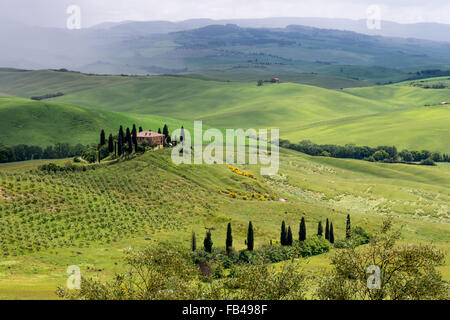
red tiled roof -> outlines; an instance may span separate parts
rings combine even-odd
[[[137,135],[138,138],[142,138],[157,137],[164,137],[164,135],[162,134],[157,133],[150,131],[141,131],[143,132],[139,132]]]

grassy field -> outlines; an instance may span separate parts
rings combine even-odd
[[[111,133],[117,134],[119,126],[130,127],[134,124],[148,130],[156,131],[166,124],[172,129],[179,128],[184,124],[187,128],[193,127],[193,123],[186,123],[165,117],[145,114],[118,113],[90,107],[81,107],[60,103],[43,101],[39,102],[20,98],[0,97],[0,143],[11,146],[20,144],[35,145],[43,147],[62,142],[69,143],[73,145],[80,143],[85,145],[97,142],[100,134],[99,130],[104,129],[107,134]]]
[[[2,237],[0,247],[0,298],[55,298],[54,293],[57,284],[63,285],[67,279],[66,268],[70,265],[79,265],[84,275],[108,278],[124,268],[121,258],[126,247],[136,248],[163,240],[182,242],[188,249],[191,231],[195,230],[201,242],[206,227],[214,227],[213,236],[214,246],[223,247],[225,242],[226,224],[232,222],[236,249],[243,249],[248,221],[253,221],[256,247],[278,240],[281,221],[285,220],[297,237],[299,220],[306,217],[308,236],[316,233],[317,223],[328,218],[334,222],[336,239],[345,237],[345,218],[351,213],[353,226],[361,226],[370,231],[376,230],[385,216],[393,216],[396,227],[403,226],[403,241],[410,243],[433,243],[448,253],[450,240],[449,208],[450,196],[450,166],[424,167],[395,164],[379,164],[360,161],[312,157],[292,151],[282,150],[279,175],[270,178],[259,176],[259,165],[244,165],[239,168],[255,175],[255,179],[235,174],[225,165],[176,166],[169,160],[170,150],[158,150],[129,161],[91,171],[68,173],[47,174],[29,170],[40,163],[29,163],[0,165],[0,225]],[[311,258],[305,266],[308,270],[320,270],[328,264],[331,253],[324,256]],[[243,200],[243,195],[255,192],[274,196],[277,201]],[[450,281],[450,261],[441,269],[446,280]],[[236,199],[225,193],[229,187],[237,194]],[[281,203],[278,198],[288,200]]]
[[[60,129],[60,134],[54,140],[65,136],[75,136],[83,142],[93,136],[90,131],[103,125],[108,128],[119,123],[135,122],[139,116],[145,125],[154,126],[155,121],[166,121],[155,116],[180,120],[191,123],[195,120],[203,120],[206,125],[222,128],[280,128],[281,137],[296,142],[307,139],[317,143],[354,144],[374,146],[395,144],[399,149],[427,149],[431,151],[450,152],[450,140],[439,138],[450,134],[448,123],[450,119],[449,107],[440,103],[450,100],[450,89],[427,89],[411,86],[411,82],[385,86],[376,86],[335,90],[294,83],[268,84],[258,88],[255,82],[237,82],[215,81],[200,75],[182,76],[127,77],[111,76],[91,76],[67,72],[44,71],[29,72],[3,71],[0,75],[0,92],[23,97],[63,91],[64,96],[48,100],[39,106],[47,105],[47,101],[58,103],[52,112],[63,120],[65,131],[52,115],[39,120],[35,129],[36,122],[24,108],[18,108],[2,98],[0,108],[9,113],[4,118],[2,137],[18,140],[17,135],[10,133],[24,125],[31,125],[30,136],[40,137],[38,131],[43,131],[50,122],[55,130]],[[102,113],[98,108],[128,114]],[[63,107],[59,108],[60,103],[71,104]],[[63,108],[74,108],[71,112]],[[429,79],[425,81],[444,81]],[[182,122],[171,122],[178,125]]]
[[[147,153],[132,160],[83,172],[47,173],[36,170],[45,160],[0,165],[0,299],[54,299],[56,286],[64,284],[67,278],[66,268],[71,265],[79,265],[84,275],[109,278],[116,272],[124,270],[122,256],[127,247],[137,248],[164,240],[180,242],[188,249],[191,232],[195,231],[200,244],[206,228],[213,228],[214,247],[224,247],[227,222],[232,222],[235,249],[244,249],[248,221],[253,221],[256,247],[279,239],[279,229],[283,219],[291,227],[296,239],[301,218],[306,217],[308,236],[316,232],[318,222],[329,218],[334,224],[336,240],[345,238],[345,217],[351,213],[353,226],[360,226],[371,232],[376,231],[384,217],[393,216],[396,227],[402,227],[404,243],[433,243],[447,253],[446,265],[440,268],[446,281],[450,281],[450,219],[450,164],[440,164],[434,167],[370,162],[309,156],[289,150],[281,149],[279,174],[271,177],[260,176],[260,165],[243,165],[238,168],[254,175],[255,179],[235,174],[225,165],[173,165],[169,149]],[[115,133],[120,125],[129,126],[133,124],[155,130],[167,124],[171,130],[184,126],[192,130],[193,120],[204,120],[205,127],[232,128],[280,128],[281,137],[295,142],[306,139],[321,143],[371,145],[395,145],[400,148],[450,152],[449,106],[440,103],[450,100],[450,89],[431,89],[424,86],[449,82],[444,78],[427,79],[391,85],[330,89],[340,83],[338,78],[311,76],[309,85],[294,83],[269,84],[259,87],[237,72],[235,82],[213,80],[214,74],[198,75],[138,77],[92,76],[68,72],[2,70],[0,74],[0,142],[6,145],[27,144],[45,146],[59,142],[88,144],[97,142],[100,130]],[[304,269],[315,273],[329,268],[331,253],[305,260]],[[64,96],[39,102],[26,98],[63,91]],[[54,161],[61,165],[71,160],[63,159]],[[291,82],[302,82],[301,77]],[[263,194],[265,201],[258,200]]]
[[[341,76],[336,76],[320,74],[311,72],[312,73],[294,73],[265,70],[266,69],[260,70],[256,69],[251,71],[242,71],[238,69],[237,70],[219,71],[204,71],[202,74],[213,79],[216,79],[224,81],[229,80],[233,81],[250,82],[256,83],[259,80],[270,80],[274,77],[282,78],[284,82],[290,82],[314,86],[329,89],[335,89],[359,87],[363,87],[373,85],[371,82],[352,79]]]
[[[394,144],[399,148],[422,149],[445,152],[450,151],[450,140],[437,138],[450,134],[448,124],[450,117],[449,108],[440,102],[450,100],[450,90],[426,89],[398,86],[369,87],[340,90],[331,90],[310,86],[288,83],[258,87],[252,83],[227,83],[192,79],[168,78],[158,77],[134,82],[116,87],[93,89],[62,97],[55,100],[81,105],[100,106],[109,110],[148,113],[191,121],[201,118],[207,125],[225,128],[242,127],[247,128],[280,127],[281,138],[286,138],[295,142],[304,139],[309,139],[317,143],[355,144],[375,146],[389,144]]]

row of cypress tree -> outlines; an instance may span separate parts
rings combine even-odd
[[[126,128],[125,134],[124,131],[123,126],[120,126],[118,133],[117,140],[117,155],[121,156],[124,152],[133,153],[133,147],[136,153],[138,149],[137,134],[136,126],[134,123],[132,129]],[[108,149],[109,153],[113,153],[115,150],[115,143],[114,138],[112,134],[110,134],[108,140]],[[164,134],[166,143],[170,143],[170,138],[168,126],[165,123],[162,133]],[[105,132],[102,128],[100,135],[100,142],[99,147],[106,145],[106,137]],[[142,127],[139,127],[139,132],[143,131]],[[158,133],[161,134],[161,129],[158,129]]]
[[[246,244],[249,251],[254,251],[254,236],[253,225],[250,220],[248,228]],[[232,252],[233,240],[231,223],[228,223],[227,229],[226,244],[225,242],[226,251],[228,254]],[[211,253],[212,251],[213,244],[211,232],[212,231],[208,230],[205,237],[204,242],[203,241],[205,251]],[[197,248],[196,239],[196,235],[193,231],[191,242],[191,250],[195,252]]]
[[[293,236],[291,227],[286,228],[286,224],[283,220],[281,228],[280,244],[283,246],[293,246]],[[246,244],[249,251],[254,251],[254,232],[252,223],[250,220],[248,227]],[[333,245],[335,241],[333,223],[326,219],[325,238]],[[231,223],[228,223],[225,247],[228,254],[232,251],[233,240]],[[209,229],[204,240],[204,250],[211,253],[213,245],[211,232]],[[300,223],[299,234],[299,241],[301,242],[306,240],[306,223],[305,218],[302,218]],[[351,224],[350,215],[347,216],[346,235],[347,239],[351,238]],[[192,251],[196,251],[196,236],[194,232],[192,234],[192,240],[191,247]],[[318,230],[317,235],[321,237],[323,236],[323,229],[321,220],[318,224]]]

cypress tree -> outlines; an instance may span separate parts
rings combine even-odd
[[[293,237],[291,228],[289,225],[288,229],[287,238],[287,246],[292,246],[293,244]]]
[[[108,140],[108,149],[109,153],[115,152],[114,151],[114,140],[112,134],[110,134]]]
[[[169,132],[168,127],[165,123],[163,130],[163,133],[165,137],[166,140],[169,136]]]
[[[249,251],[253,251],[254,247],[254,235],[252,223],[250,220],[249,224],[247,238],[247,247]]]
[[[137,132],[136,127],[133,123],[133,128],[131,133],[132,135],[132,140],[134,147],[136,153],[138,151],[138,147]]]
[[[196,236],[195,232],[192,232],[191,243],[191,249],[192,251],[196,251],[197,244],[196,241]]]
[[[211,233],[212,232],[208,231],[204,240],[204,247],[206,252],[211,253],[212,251],[213,242],[212,241]]]
[[[134,144],[136,145],[137,143],[137,131],[136,126],[137,125],[133,124],[132,133],[131,131],[133,143]]]
[[[140,126],[139,128],[139,132],[143,132],[143,128]]]
[[[118,154],[120,157],[123,153],[124,136],[123,128],[124,127],[120,126],[118,138]]]
[[[329,240],[331,244],[334,244],[335,240],[334,241],[334,236],[333,223],[331,223],[330,229]]]
[[[286,245],[287,233],[285,222],[284,220],[282,223],[281,229],[280,242],[280,243],[283,247],[284,246]]]
[[[158,130],[158,134],[162,134],[160,127]]]
[[[232,232],[231,223],[228,223],[227,231],[226,242],[226,250],[228,255],[231,252],[232,248],[232,243],[233,241],[232,236]]]
[[[328,240],[330,239],[330,235],[329,222],[328,217],[326,221],[325,235],[325,239]]]
[[[102,146],[106,144],[105,132],[102,128],[100,136],[100,146]]]
[[[125,137],[127,145],[128,145],[128,153],[132,154],[133,147],[131,133],[129,128],[127,128],[126,133],[126,137]]]
[[[129,128],[127,126],[125,137],[125,142],[128,143],[131,139],[131,133]]]
[[[305,219],[306,218],[302,217],[300,225],[299,234],[299,241],[301,242],[306,240],[306,224]]]
[[[185,138],[185,133],[184,126],[181,127],[180,138],[180,142],[184,142]]]
[[[352,235],[351,232],[351,222],[350,215],[347,216],[346,233],[346,238],[349,239],[350,239]]]
[[[323,229],[321,220],[318,224],[318,231],[317,235],[321,237],[323,234]]]

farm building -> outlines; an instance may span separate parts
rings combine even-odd
[[[274,78],[270,81],[273,83],[281,83],[281,80],[278,78]]]
[[[164,145],[164,140],[165,136],[162,134],[157,133],[150,131],[142,131],[137,134],[137,137],[138,143],[142,143],[146,142],[147,144],[151,146],[155,145],[160,146]]]

